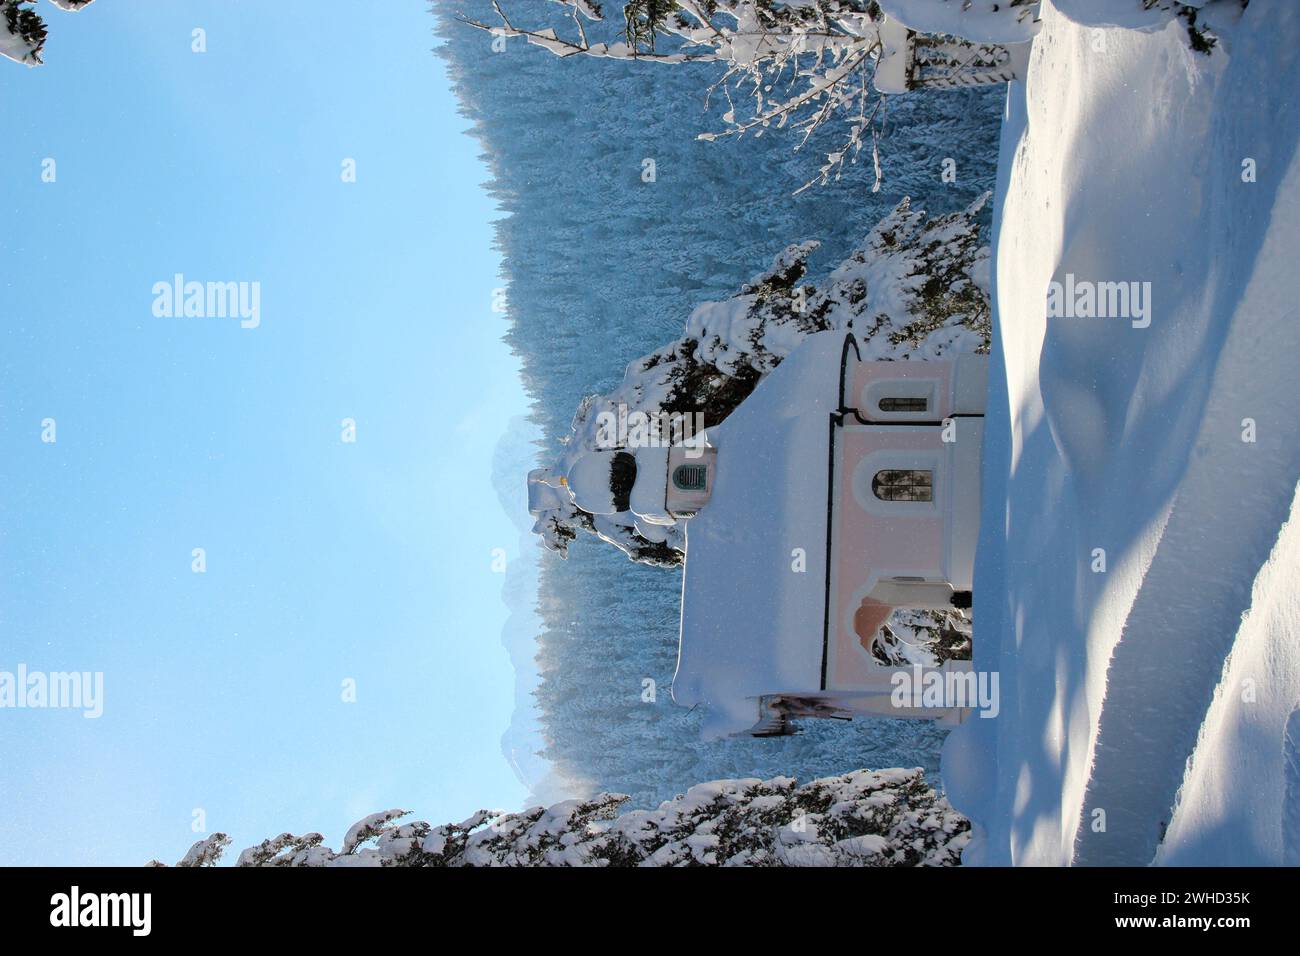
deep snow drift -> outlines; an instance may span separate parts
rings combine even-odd
[[[1256,2],[1213,23],[1220,41],[1210,55],[1190,50],[1185,25],[1173,20],[1143,31],[1105,26],[1122,4],[1045,3],[1026,81],[1009,87],[995,213],[995,325],[985,451],[984,508],[975,595],[975,666],[1001,672],[1002,716],[955,730],[944,748],[943,771],[950,798],[977,826],[965,862],[1000,864],[1278,863],[1297,860],[1300,673],[1296,663],[1298,533],[1283,533],[1300,467],[1300,394],[1295,385],[1300,293],[1294,245],[1300,230],[1300,164],[1297,160],[1300,7]],[[1048,282],[1149,282],[1149,326],[1139,318],[1046,318]]]

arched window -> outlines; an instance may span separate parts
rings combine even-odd
[[[884,501],[927,502],[933,501],[933,472],[928,470],[910,469],[888,469],[877,472],[872,481],[872,491],[876,498]]]
[[[703,464],[682,464],[675,469],[672,476],[672,481],[676,488],[685,491],[700,491],[705,489],[707,478],[707,467]]]

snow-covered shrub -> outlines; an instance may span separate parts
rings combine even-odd
[[[895,611],[874,637],[870,646],[871,655],[882,664],[890,666],[903,666],[915,664],[934,666],[948,660],[970,660],[972,655],[972,642],[971,621],[967,613],[960,611],[900,608]]]
[[[969,823],[927,784],[920,769],[880,771],[861,770],[800,785],[792,778],[724,780],[701,784],[651,810],[618,811],[628,797],[608,793],[511,814],[480,811],[463,822],[434,827],[423,821],[396,823],[407,811],[389,809],[354,823],[338,852],[322,845],[321,834],[282,834],[240,853],[239,866],[938,866],[958,865],[969,836]],[[219,833],[195,845],[178,866],[212,864],[229,840]]]

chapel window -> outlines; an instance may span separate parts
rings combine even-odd
[[[872,481],[872,491],[877,498],[884,501],[927,502],[933,501],[933,472],[928,470],[910,469],[888,469],[877,472]]]

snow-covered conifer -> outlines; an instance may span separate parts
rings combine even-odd
[[[800,785],[792,778],[721,780],[698,785],[653,809],[618,812],[628,797],[605,793],[514,813],[480,811],[463,822],[433,827],[422,821],[395,825],[406,811],[390,810],[369,816],[350,827],[339,852],[323,846],[319,833],[298,837],[285,833],[241,852],[239,866],[440,866],[444,867],[627,866],[956,866],[969,837],[969,823],[926,783],[921,769],[872,771],[861,770]],[[219,833],[195,845],[178,866],[213,864],[229,840]]]
[[[979,218],[985,196],[961,211],[933,219],[904,199],[820,285],[806,282],[808,256],[819,246],[814,240],[789,246],[732,298],[701,304],[690,314],[683,337],[630,364],[619,387],[609,393],[582,400],[572,422],[572,433],[552,471],[562,475],[583,452],[598,447],[600,413],[632,412],[702,414],[706,428],[721,424],[767,375],[810,334],[830,329],[854,330],[863,346],[864,359],[938,358],[958,352],[986,352],[990,333],[988,286],[989,247],[981,240]],[[684,550],[681,526],[646,525],[629,512],[593,516],[561,495],[555,507],[541,513],[534,528],[548,548],[563,555],[579,532],[591,533],[623,550],[633,560],[661,567],[680,563]]]
[[[36,0],[0,0],[0,55],[29,66],[42,64],[41,54],[47,37],[47,27],[42,17],[31,5]],[[63,10],[74,12],[87,6],[93,0],[50,0],[53,4]]]

